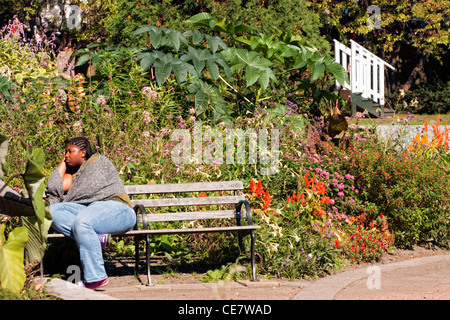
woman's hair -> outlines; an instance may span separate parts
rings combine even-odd
[[[90,158],[94,153],[92,150],[91,145],[88,139],[84,137],[76,137],[72,138],[66,142],[66,145],[70,144],[77,147],[81,150],[85,150],[86,152],[85,160],[86,158],[86,160]]]

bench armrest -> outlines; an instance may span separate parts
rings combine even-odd
[[[149,229],[148,224],[148,220],[147,213],[144,206],[141,204],[137,204],[136,206],[135,204],[134,210],[136,213],[137,218],[140,213],[143,225],[143,230],[147,230]],[[136,224],[135,229],[137,230],[138,219],[136,219]]]
[[[253,222],[252,217],[252,213],[250,205],[248,201],[246,200],[242,200],[237,204],[236,205],[236,221],[238,226],[242,225],[241,224],[240,219],[241,221],[241,213],[242,205],[244,205],[246,210],[247,225],[252,225]]]

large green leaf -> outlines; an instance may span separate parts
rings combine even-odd
[[[203,81],[198,78],[194,78],[188,88],[188,92],[191,94],[194,94],[195,98],[196,116],[200,115],[209,109],[212,109],[214,122],[219,120],[223,121],[228,122],[228,117],[232,112],[223,98],[223,94],[219,91],[217,87],[210,85]]]
[[[139,55],[138,54],[138,59],[140,59],[140,65],[141,71],[147,71],[153,64],[158,57],[156,53],[157,52],[145,52]]]
[[[231,58],[232,66],[231,70],[234,71],[241,69],[245,67],[245,72],[246,82],[247,86],[252,86],[257,80],[263,89],[266,89],[271,78],[274,82],[278,82],[272,70],[269,68],[273,63],[267,59],[263,57],[258,53],[254,51],[249,51],[245,49],[238,49],[230,48],[224,52],[225,56]]]
[[[30,241],[27,242],[26,251],[26,262],[28,263],[40,261],[44,254],[47,241],[47,236],[51,223],[52,219],[48,209],[43,200],[43,196],[45,188],[45,175],[43,171],[43,167],[45,160],[45,154],[41,148],[37,148],[27,154],[28,160],[25,172],[22,176],[35,213],[35,217],[24,217],[24,223],[29,231]]]
[[[311,69],[311,81],[315,81],[316,80],[324,75],[325,67],[325,63],[324,65],[323,59],[319,59],[313,62]]]
[[[26,277],[24,270],[24,249],[28,239],[28,233],[26,227],[18,227],[11,231],[7,241],[4,233],[5,229],[5,225],[0,225],[0,286],[16,293],[20,292],[22,290]]]
[[[345,83],[349,83],[349,80],[348,75],[346,71],[342,66],[340,63],[336,62],[333,58],[329,56],[325,56],[324,59],[325,66],[327,71],[331,73],[339,83],[344,87]]]
[[[234,37],[235,36],[240,33],[246,32],[257,31],[258,29],[250,25],[246,25],[241,22],[239,22],[236,24],[223,18],[219,21],[215,19],[209,13],[203,12],[193,16],[185,22],[197,27],[202,27],[209,31],[217,31],[221,32],[226,33]]]
[[[159,27],[151,25],[146,25],[137,29],[132,35],[138,35],[146,33],[149,37],[151,46],[156,49],[166,46],[172,47],[177,51],[180,49],[181,43],[187,44],[187,41],[184,35],[180,31],[173,29],[169,29],[165,27]]]
[[[180,57],[181,60],[187,63],[191,62],[196,71],[196,75],[200,75],[204,71],[206,66],[209,72],[212,79],[217,80],[220,74],[220,70],[219,65],[223,69],[227,78],[231,78],[231,71],[228,65],[224,59],[222,55],[216,53],[212,53],[207,49],[197,49],[189,46],[188,52]]]
[[[155,61],[153,65],[155,71],[155,75],[157,83],[161,87],[169,77],[172,70],[173,56],[171,53],[169,53],[165,55]]]
[[[11,97],[10,91],[12,87],[12,83],[9,81],[8,77],[4,76],[0,76],[0,95],[3,94],[3,96],[7,99],[11,101],[12,99],[12,95]]]
[[[202,12],[192,16],[187,20],[184,22],[191,24],[197,24],[204,23],[208,25],[209,25],[209,21],[213,19],[213,16],[210,14],[206,12]]]

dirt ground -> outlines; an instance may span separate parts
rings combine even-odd
[[[134,276],[134,260],[129,258],[124,260],[106,260],[106,266],[110,281],[108,285],[100,290],[106,294],[124,300],[227,300],[290,300],[303,288],[311,283],[310,279],[300,279],[292,281],[285,279],[265,279],[260,276],[259,282],[243,281],[233,281],[210,283],[202,283],[203,273],[181,272],[155,272],[153,267],[152,281],[155,286],[145,286],[146,280],[145,270],[141,268],[138,278]],[[427,248],[416,246],[411,250],[398,250],[393,254],[385,254],[377,264],[385,264],[399,262],[410,259],[443,254],[449,254],[449,251],[437,248]],[[371,265],[374,263],[363,263],[359,264],[346,266],[343,271],[349,271]]]

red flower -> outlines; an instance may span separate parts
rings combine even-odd
[[[289,204],[291,201],[292,205],[294,202],[292,198],[290,197],[292,196],[288,196],[286,203]]]
[[[260,178],[257,184],[256,189],[255,191],[258,197],[260,197],[264,192],[263,188],[262,187],[261,181]]]
[[[264,198],[264,204],[263,209],[268,209],[270,206],[270,202],[272,198],[271,196],[270,198],[269,192],[269,188],[267,188]]]
[[[207,197],[207,195],[203,192],[201,192],[199,196],[200,197]]]
[[[309,174],[310,171],[308,171],[305,175],[304,177],[306,188],[308,188],[311,182],[308,180]]]
[[[254,182],[253,179],[251,179],[250,184],[250,189],[251,193],[255,193],[256,191],[256,187]]]
[[[336,238],[334,244],[335,247],[339,247],[340,243],[338,239],[339,238]]]
[[[321,198],[321,203],[326,204],[331,203],[331,201],[330,197],[326,196],[325,196]]]

